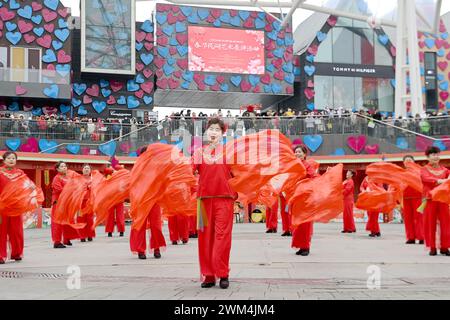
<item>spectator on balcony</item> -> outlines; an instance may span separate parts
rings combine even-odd
[[[427,135],[429,135],[431,130],[431,126],[429,122],[428,122],[426,118],[424,118],[419,121],[419,127],[420,133]]]
[[[314,131],[315,121],[313,116],[311,112],[310,114],[308,114],[305,120],[306,127],[306,131],[308,135],[310,135],[314,133]]]
[[[25,119],[23,115],[20,115],[19,119],[18,124],[19,137],[27,137],[30,135],[29,126],[29,121]]]
[[[96,130],[99,136],[99,140],[103,142],[105,141],[105,136],[107,129],[106,125],[104,124],[103,119],[99,118],[97,120],[96,126]]]
[[[130,137],[125,137],[125,139],[131,139],[132,141],[136,141],[138,137],[137,126],[137,122],[136,118],[132,117],[130,121]]]
[[[55,137],[56,127],[58,122],[55,117],[56,116],[52,115],[48,118],[47,123],[47,128],[48,136],[52,139],[56,138]]]
[[[126,116],[124,120],[122,120],[122,136],[124,136],[129,137],[127,136],[130,132],[130,129],[131,123],[130,119],[127,117]]]
[[[40,116],[38,121],[39,137],[42,138],[46,136],[47,126],[47,121],[43,115],[41,116]]]
[[[89,119],[87,125],[87,136],[90,140],[95,141],[96,141],[95,138],[96,138],[94,134],[96,129],[96,126],[94,122],[93,124],[93,119]]]

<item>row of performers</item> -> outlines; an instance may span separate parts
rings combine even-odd
[[[221,288],[229,288],[229,263],[233,222],[233,205],[238,198],[245,203],[260,202],[290,208],[286,231],[293,230],[292,247],[298,249],[297,255],[309,255],[314,222],[327,222],[344,212],[344,232],[356,232],[353,217],[353,185],[350,172],[343,182],[343,164],[329,168],[323,175],[318,175],[318,164],[306,158],[307,150],[303,145],[293,149],[289,140],[280,133],[264,132],[240,138],[223,146],[220,142],[226,129],[222,119],[210,119],[205,132],[210,144],[195,151],[191,159],[184,157],[174,146],[155,144],[143,148],[131,172],[121,168],[105,170],[105,176],[85,165],[82,176],[68,170],[65,163],[57,163],[58,174],[53,182],[52,237],[55,248],[61,248],[73,238],[89,239],[94,237],[94,227],[108,220],[106,233],[111,234],[114,221],[118,222],[119,232],[123,232],[122,204],[126,198],[130,200],[133,223],[130,239],[131,250],[143,256],[146,250],[145,230],[150,227],[152,235],[149,246],[159,258],[159,250],[165,243],[161,230],[161,215],[173,218],[196,216],[200,270],[203,289],[215,286],[218,279]],[[426,152],[429,162],[424,168],[414,164],[411,158],[405,159],[405,169],[390,163],[375,163],[368,166],[366,179],[355,206],[369,211],[368,229],[372,236],[379,236],[378,213],[391,211],[400,202],[404,203],[408,242],[422,239],[422,235],[432,255],[436,254],[436,229],[439,220],[441,238],[440,245],[441,253],[448,255],[450,235],[449,217],[450,189],[449,171],[439,164],[440,149],[431,146]],[[8,152],[3,155],[4,165],[0,171],[0,209],[2,220],[0,239],[0,257],[5,261],[7,239],[12,245],[11,259],[21,260],[23,248],[23,232],[20,214],[27,212],[43,200],[40,191],[28,180],[25,191],[17,186],[18,177],[26,177],[22,171],[15,168],[17,157],[15,153]],[[229,161],[240,152],[250,153],[247,143],[260,142],[265,138],[269,148],[276,145],[277,154],[273,157],[269,156],[254,163]],[[417,211],[424,211],[424,218],[420,219]],[[180,239],[187,241],[186,230]],[[179,222],[186,229],[186,220]],[[244,149],[238,146],[243,141]],[[423,220],[423,231],[419,230]]]

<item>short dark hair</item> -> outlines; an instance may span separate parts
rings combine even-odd
[[[141,155],[147,150],[147,146],[145,146],[139,149],[139,157]]]
[[[226,130],[225,124],[224,121],[218,118],[211,118],[210,120],[209,118],[207,125],[207,129],[211,126],[217,124],[218,124],[221,129],[222,132],[225,132]]]
[[[60,161],[55,164],[55,168],[56,170],[60,168],[59,167],[63,164],[65,164],[65,162],[64,161]]]
[[[411,155],[406,155],[403,157],[403,161],[404,161],[409,158],[413,160],[414,161],[415,161],[414,157]]]
[[[89,166],[90,169],[92,169],[91,165],[87,163],[84,163],[82,166],[83,170],[85,168],[83,167]]]
[[[440,148],[435,146],[431,146],[426,149],[425,154],[427,157],[431,154],[437,154],[441,152]]]
[[[305,145],[301,144],[303,145],[299,145],[294,148],[294,153],[297,149],[301,149],[304,154],[307,155],[308,153],[308,149]]]
[[[14,156],[15,154],[16,161],[18,157],[16,153],[12,151],[6,151],[2,156],[3,160],[6,160],[7,157],[13,154]]]

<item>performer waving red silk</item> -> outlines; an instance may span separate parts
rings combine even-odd
[[[83,165],[83,166],[83,177],[85,180],[85,185],[86,191],[84,195],[77,221],[79,223],[85,224],[85,227],[79,230],[81,242],[92,241],[95,236],[94,219],[94,213],[92,203],[92,185],[99,182],[94,182],[94,179],[97,179],[97,181],[103,177],[98,171],[92,173],[91,166],[88,164]]]
[[[356,232],[356,230],[353,211],[354,207],[354,182],[352,178],[353,176],[353,171],[348,170],[346,174],[346,179],[343,183],[344,206],[343,219],[343,229],[342,233],[352,233]]]

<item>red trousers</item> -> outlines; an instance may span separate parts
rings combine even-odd
[[[427,247],[434,249],[439,248],[442,250],[447,250],[450,246],[450,225],[449,208],[448,204],[428,200],[426,206],[424,214],[425,216],[425,239]],[[439,221],[440,240],[440,244],[436,244],[436,234],[438,222]]]
[[[189,237],[189,218],[191,217],[177,215],[177,216],[170,217],[168,220],[168,227],[169,231],[170,241],[177,241],[181,240],[188,241]]]
[[[305,250],[309,250],[311,245],[311,240],[313,233],[313,222],[307,222],[302,224],[301,224],[294,230],[293,234],[291,247]]]
[[[53,217],[54,217],[54,213],[56,209],[56,205],[53,205],[51,213],[52,220],[51,224],[51,228],[52,240],[54,244],[58,244],[62,242],[66,243],[71,240],[76,239],[80,237],[78,230],[68,225],[62,225],[54,222]]]
[[[281,213],[282,222],[282,226],[283,232],[290,232],[292,228],[291,227],[291,217],[289,213],[282,210]]]
[[[200,269],[202,277],[211,277],[226,278],[229,274],[229,261],[231,248],[232,236],[234,200],[230,198],[210,198],[202,200],[206,211],[208,224],[205,226],[203,231],[199,230],[198,235],[198,242]]]
[[[131,229],[130,236],[130,248],[133,253],[145,253],[147,248],[146,239],[146,231],[149,227],[150,231],[150,243],[149,245],[151,253],[154,249],[158,249],[166,246],[165,238],[162,232],[162,228],[161,211],[159,206],[155,205],[152,209],[147,219],[147,223],[139,230]]]
[[[367,212],[368,216],[368,220],[366,226],[366,230],[371,232],[372,233],[380,233],[380,229],[378,220],[379,216],[379,212]]]
[[[273,229],[277,230],[278,220],[278,201],[276,204],[269,208],[266,208],[266,228],[269,229]]]
[[[95,229],[93,229],[94,219],[94,215],[92,214],[86,214],[82,216],[77,218],[77,222],[80,223],[86,223],[86,225],[83,229],[79,229],[79,234],[81,239],[92,238],[96,237]]]
[[[354,203],[352,199],[348,200],[344,200],[343,224],[343,230],[345,231],[349,231],[353,232],[357,230],[355,226],[353,210],[354,208]]]
[[[105,232],[108,233],[113,233],[114,231],[114,226],[117,225],[117,232],[125,232],[125,226],[124,209],[124,205],[125,204],[121,203],[117,205],[110,209],[110,211],[105,227]]]
[[[189,233],[189,235],[192,235],[197,234],[197,217],[195,216],[190,216],[189,218],[188,216]]]
[[[421,199],[415,198],[409,199],[403,199],[403,218],[405,227],[406,235],[406,240],[424,240],[423,220],[423,216],[421,213],[417,212],[417,208],[421,205]]]
[[[0,259],[6,260],[7,256],[8,241],[9,243],[11,252],[10,253],[10,257],[13,258],[22,257],[23,255],[24,242],[23,231],[23,224],[22,215],[18,216],[10,217],[3,214],[0,218],[1,219],[0,228]]]

